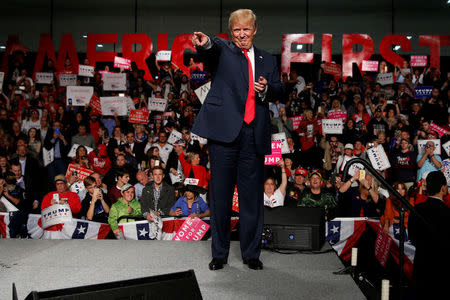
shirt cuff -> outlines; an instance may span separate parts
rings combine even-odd
[[[208,37],[210,36],[207,36],[208,40],[206,44],[203,46],[196,47],[196,48],[204,50],[208,50],[211,49],[213,44],[210,38]]]

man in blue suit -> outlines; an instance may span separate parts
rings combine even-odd
[[[236,184],[238,189],[240,217],[240,244],[243,261],[251,269],[259,270],[264,267],[259,258],[261,250],[261,239],[263,224],[263,196],[264,154],[271,154],[270,116],[268,106],[268,100],[282,93],[282,86],[275,58],[268,53],[253,46],[253,40],[257,31],[256,16],[250,9],[240,9],[230,14],[229,25],[232,42],[217,38],[211,39],[202,32],[195,32],[192,40],[194,45],[205,60],[213,74],[210,90],[195,121],[192,131],[200,136],[208,138],[211,168],[210,198],[212,242],[212,260],[209,265],[210,270],[219,270],[227,263],[230,241],[230,221],[233,191]]]

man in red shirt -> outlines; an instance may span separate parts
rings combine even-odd
[[[54,180],[56,188],[56,191],[49,192],[43,199],[41,206],[41,211],[52,205],[57,204],[57,200],[55,199],[54,194],[58,194],[59,198],[59,204],[69,204],[72,214],[74,217],[80,212],[81,208],[81,204],[79,196],[75,193],[70,191],[68,188],[66,179],[64,175],[60,174],[55,176]],[[59,234],[54,234],[51,232],[57,232],[62,230],[64,224],[56,224],[45,229],[43,238],[58,238],[57,235]],[[41,227],[41,220],[39,220],[39,224]]]

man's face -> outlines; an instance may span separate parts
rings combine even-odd
[[[127,141],[130,145],[131,144],[135,142],[135,138],[133,133],[128,133],[126,136]]]
[[[190,141],[191,136],[190,135],[190,131],[188,130],[182,130],[182,139],[186,141]]]
[[[254,36],[256,35],[257,29],[253,23],[249,20],[236,20],[231,26],[230,30],[231,32],[232,40],[236,45],[238,47],[242,49],[248,49],[252,48]]]
[[[337,146],[338,142],[337,138],[335,137],[331,137],[330,140],[330,144],[334,146]]]
[[[2,109],[1,111],[0,109],[0,120],[6,120],[7,118],[7,111]]]
[[[311,187],[314,188],[320,188],[322,180],[321,179],[318,175],[314,174],[310,179]]]
[[[402,139],[400,146],[401,144],[401,149],[404,150],[408,150],[409,148],[409,143],[407,141],[403,140]]]
[[[437,97],[438,99],[439,93],[439,89],[435,88],[432,90],[432,98],[436,99]]]
[[[20,179],[22,176],[22,171],[21,167],[17,165],[13,165],[11,168],[11,170],[14,175],[16,179]]]
[[[139,171],[136,176],[136,178],[140,184],[141,183],[144,187],[149,181],[149,178],[148,177],[144,172],[140,171]]]
[[[167,140],[167,136],[165,132],[161,132],[159,135],[159,140],[161,143],[165,143]]]
[[[298,185],[302,185],[300,186],[304,185],[305,181],[305,177],[302,175],[295,175],[295,183]]]
[[[26,155],[26,147],[23,145],[19,146],[18,145],[17,151],[17,155],[18,153],[19,157],[25,157]]]
[[[78,129],[80,135],[84,136],[86,133],[86,128],[83,124],[83,126],[79,126]]]
[[[159,169],[155,169],[154,171],[153,169],[152,175],[153,181],[154,179],[155,184],[160,185],[164,177],[164,175],[163,171]]]
[[[58,193],[62,193],[66,192],[67,188],[67,184],[63,181],[58,181],[54,184],[56,185],[56,190]]]
[[[117,157],[116,164],[118,167],[122,167],[125,166],[126,162],[125,158],[123,158],[125,157],[121,155]]]
[[[93,173],[91,176],[95,179],[96,183],[96,187],[101,187],[102,185],[102,180],[100,174],[97,173]]]

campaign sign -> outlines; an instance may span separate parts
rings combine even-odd
[[[281,161],[282,157],[281,149],[282,147],[282,143],[279,141],[272,141],[271,145],[272,147],[272,151],[271,155],[265,155],[265,165],[276,165]]]
[[[76,74],[59,74],[59,80],[60,86],[76,86],[77,76]]]
[[[171,61],[171,51],[167,50],[161,50],[163,51],[158,51],[156,55],[156,60],[159,61]]]
[[[342,119],[322,119],[322,131],[327,134],[342,134],[343,130],[343,123]]]
[[[434,154],[440,155],[441,153],[441,143],[440,139],[431,139],[429,140],[418,140],[418,152],[419,154],[423,154],[425,151],[426,142],[431,141],[434,143],[435,147]]]
[[[79,76],[91,77],[94,77],[94,68],[93,66],[85,65],[81,65],[80,63],[78,73]]]
[[[201,240],[208,230],[210,226],[199,218],[197,217],[193,219],[188,216],[175,235],[172,240],[183,241],[197,241]]]
[[[345,122],[347,119],[347,111],[340,110],[338,111],[332,111],[328,112],[328,119],[341,119]]]
[[[109,71],[104,70],[100,70],[99,72],[101,75],[102,81],[103,79],[103,77],[105,73],[114,73]]]
[[[116,56],[115,55],[114,62],[114,67],[116,68],[120,68],[127,69],[127,70],[131,69],[131,60],[129,59],[124,58]]]
[[[73,144],[68,154],[66,155],[70,158],[72,158],[76,156],[76,152],[77,148],[81,145],[77,144]],[[84,146],[86,148],[88,155],[92,150],[93,152],[93,148],[92,148],[85,146]]]
[[[89,105],[92,109],[92,111],[97,113],[100,114],[101,114],[102,110],[101,109],[101,105],[100,98],[96,97],[98,96],[93,95],[90,100]]]
[[[325,62],[324,67],[324,73],[331,74],[336,76],[340,76],[341,74],[341,65],[329,62]]]
[[[129,119],[129,123],[147,124],[148,122],[150,112],[148,111],[140,110],[136,109],[132,109],[130,110]]]
[[[427,98],[431,97],[433,88],[432,86],[418,86],[414,88],[414,96],[416,99],[423,98]]]
[[[391,71],[390,73],[380,74],[377,75],[377,80],[376,78],[377,83],[381,83],[379,84],[384,85],[392,84],[394,83],[394,79],[393,74]]]
[[[182,133],[174,129],[175,130],[172,130],[167,141],[169,144],[173,144],[177,142],[178,140],[182,139]]]
[[[168,103],[167,99],[161,98],[150,98],[149,96],[148,101],[148,109],[151,111],[157,111],[164,112],[166,109]]]
[[[84,106],[90,103],[91,98],[93,94],[93,87],[91,86],[68,86],[67,89],[67,104],[71,104],[74,106]]]
[[[385,266],[390,253],[391,246],[393,241],[391,237],[387,234],[384,233],[382,228],[378,226],[377,235],[377,236],[375,244],[375,255],[377,259],[383,267]]]
[[[378,72],[378,66],[379,62],[377,61],[367,60],[363,60],[362,63],[362,71],[374,72]]]
[[[57,224],[66,223],[70,223],[72,220],[72,215],[70,207],[68,204],[55,204],[50,206],[43,210],[42,210],[41,214],[42,228],[44,229]]]
[[[184,183],[184,185],[193,185],[197,186],[199,182],[199,179],[193,178],[185,178]]]
[[[54,148],[52,148],[49,150],[47,150],[44,146],[42,149],[43,161],[44,167],[45,167],[50,164],[50,163],[54,161]]]
[[[101,106],[101,110],[103,115],[113,115],[116,113],[120,116],[124,116],[128,115],[127,98],[123,97],[100,97]]]
[[[103,73],[103,90],[106,91],[122,91],[126,90],[126,74],[124,73]]]
[[[206,80],[206,72],[199,71],[195,71],[193,72],[192,72],[190,77],[190,81],[195,82],[205,82]]]
[[[232,210],[236,212],[239,212],[239,204],[237,187],[235,184],[234,194],[233,192],[232,206]]]
[[[377,147],[373,147],[367,150],[367,153],[369,157],[370,161],[372,165],[376,170],[383,171],[391,167],[391,166],[386,154],[382,145],[378,145]]]
[[[54,74],[53,73],[39,72],[37,73],[36,74],[36,83],[41,84],[51,84],[54,78]]]
[[[0,88],[1,90],[3,85],[4,79],[4,72],[0,72]]]
[[[430,124],[431,129],[437,132],[439,136],[440,139],[444,134],[448,133],[446,132],[448,131],[443,128],[439,126],[432,122]]]
[[[427,65],[427,55],[411,55],[410,59],[410,63],[411,67],[426,67]]]
[[[449,186],[450,188],[450,159],[447,159],[441,162],[443,166],[441,170],[443,172],[447,182],[447,186]]]
[[[444,149],[448,156],[450,156],[450,141],[447,141],[443,146],[442,144],[443,149]]]
[[[264,206],[267,206],[272,208],[285,205],[284,204],[284,197],[279,200],[276,199],[275,194],[272,194],[270,198],[265,196],[264,199]]]
[[[198,140],[201,145],[203,145],[207,144],[207,139],[206,139],[195,134],[191,132],[191,139],[194,140]]]
[[[67,169],[65,176],[67,180],[68,180],[71,175],[76,175],[79,179],[83,181],[86,177],[90,176],[94,171],[83,167],[76,167],[75,164],[71,163],[70,163]]]
[[[198,98],[201,103],[203,104],[209,91],[211,87],[211,82],[207,82],[207,83],[194,90],[194,91]]]
[[[293,130],[297,130],[303,118],[302,114],[301,116],[288,117],[293,121]]]
[[[285,132],[281,132],[281,133],[274,134],[273,133],[271,137],[272,141],[280,141],[282,144],[281,148],[282,150],[282,154],[290,153],[289,152],[289,147],[287,141],[286,134]]]

